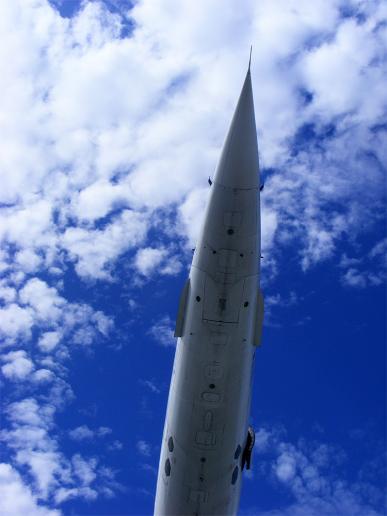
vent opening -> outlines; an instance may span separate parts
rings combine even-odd
[[[165,462],[164,471],[165,469],[165,474],[168,478],[171,474],[171,464],[169,458],[167,458]]]
[[[237,465],[234,469],[232,476],[232,477],[231,481],[232,485],[236,485],[235,484],[238,478],[238,475],[239,469]]]

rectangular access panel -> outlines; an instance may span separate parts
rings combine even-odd
[[[203,313],[203,319],[209,321],[214,321],[228,323],[237,323],[239,319],[239,312],[242,298],[244,283],[243,279],[236,283],[224,285],[215,282],[211,277],[207,275],[205,281],[205,291]]]

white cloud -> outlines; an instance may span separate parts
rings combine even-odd
[[[287,293],[283,292],[282,294],[278,293],[271,293],[269,288],[266,296],[265,294],[265,326],[278,327],[281,325],[281,318],[278,313],[282,308],[288,309],[293,306],[297,304],[299,300],[296,293],[293,290]],[[298,323],[302,322],[298,319]]]
[[[164,262],[163,266],[160,269],[160,273],[163,275],[176,275],[180,272],[182,268],[182,264],[178,257],[176,256],[168,256]]]
[[[147,277],[156,273],[163,275],[174,275],[181,271],[182,264],[176,256],[172,256],[167,249],[163,247],[159,248],[146,247],[138,250],[134,259],[134,266],[140,274]]]
[[[37,278],[34,278],[29,280],[19,293],[21,302],[24,304],[28,305],[34,310],[36,315],[39,319],[52,322],[56,322],[61,315],[61,311],[66,302],[65,299],[58,295],[58,293],[56,289],[47,285],[47,283]]]
[[[157,342],[161,345],[165,347],[174,346],[176,345],[176,340],[174,337],[174,326],[169,316],[164,316],[159,320],[152,325],[148,332],[153,338]]]
[[[58,483],[56,476],[61,474],[64,467],[62,455],[55,451],[47,450],[25,450],[19,450],[16,456],[16,460],[19,465],[24,465],[28,467],[35,480],[37,490],[38,490],[40,497],[47,498],[49,493]]]
[[[28,485],[24,483],[19,473],[9,464],[1,463],[0,466],[0,511],[3,516],[18,516],[22,514],[33,516],[59,516],[61,512],[55,509],[49,509],[38,505],[36,497],[31,491]]]
[[[29,338],[33,320],[31,310],[27,308],[22,308],[15,303],[11,303],[5,307],[0,309],[0,334],[5,338],[7,343],[12,344],[15,342],[16,338],[23,338],[27,339]]]
[[[344,286],[358,289],[379,286],[385,283],[387,275],[387,255],[386,251],[387,245],[387,239],[384,238],[375,244],[369,252],[359,258],[349,258],[344,254],[338,266],[345,271],[341,277],[341,281]]]
[[[16,289],[11,287],[7,286],[5,282],[1,282],[0,285],[0,299],[4,301],[6,303],[10,303],[14,301],[16,297]]]
[[[342,278],[342,283],[347,286],[358,288],[364,288],[368,286],[377,286],[382,285],[385,281],[385,273],[381,272],[377,274],[372,273],[368,271],[360,271],[355,268],[349,268]]]
[[[14,459],[15,464],[27,467],[34,480],[35,487],[41,497],[46,498],[51,490],[57,486],[60,478],[65,476],[68,469],[65,458],[57,449],[57,441],[49,432],[53,425],[53,417],[55,413],[55,406],[48,404],[43,405],[33,398],[26,398],[18,402],[14,402],[7,407],[6,413],[12,429],[2,431],[2,438],[10,448],[15,451]]]
[[[69,437],[74,440],[79,441],[86,440],[90,440],[96,437],[103,437],[112,433],[111,428],[107,427],[100,427],[94,430],[89,428],[87,425],[82,425],[75,428],[69,432]]]
[[[138,244],[143,240],[146,230],[146,220],[142,214],[134,212],[130,210],[124,210],[121,215],[117,218],[103,230],[94,230],[90,231],[79,228],[70,228],[65,231],[63,238],[63,245],[69,251],[70,255],[76,262],[76,270],[80,276],[89,277],[94,279],[110,277],[108,268],[118,256],[131,247]]]
[[[255,434],[255,443],[254,447],[255,451],[259,453],[263,453],[267,448],[268,447],[269,439],[271,434],[268,430],[264,428],[260,428]]]
[[[46,332],[42,334],[38,342],[38,345],[40,349],[44,352],[49,352],[53,350],[58,344],[61,338],[61,334],[57,331],[49,331],[51,332]]]
[[[83,458],[78,454],[77,454],[72,457],[72,463],[74,470],[75,475],[77,476],[81,483],[85,486],[89,486],[97,477],[96,471],[97,461],[94,457],[87,460]]]
[[[343,281],[344,283],[353,287],[365,287],[367,283],[366,278],[357,270],[353,268],[349,268],[343,277]]]
[[[104,437],[112,433],[112,429],[110,427],[100,426],[96,431],[97,435],[100,437]]]
[[[46,499],[51,492],[59,499],[64,499],[63,494],[70,488],[72,497],[83,497],[89,500],[89,491],[82,489],[74,489],[73,485],[80,481],[85,487],[94,482],[98,482],[94,489],[95,497],[103,493],[104,489],[108,489],[112,481],[107,478],[103,468],[97,469],[97,461],[93,458],[85,458],[78,454],[73,456],[71,462],[66,459],[63,454],[56,450],[57,443],[51,439],[43,428],[25,427],[19,428],[12,432],[5,432],[3,437],[7,442],[11,441],[13,446],[18,450],[15,459],[17,465],[27,466],[34,480],[35,488],[38,492],[40,497]]]
[[[119,451],[123,449],[123,445],[119,440],[115,440],[110,444],[108,445],[108,449],[111,451]]]
[[[81,498],[87,501],[92,501],[98,498],[98,493],[96,490],[89,487],[71,488],[67,488],[61,487],[56,491],[55,495],[55,499],[56,503],[60,504],[65,501],[74,498]]]
[[[2,361],[7,362],[1,368],[4,376],[12,380],[20,380],[24,379],[29,376],[31,372],[34,368],[33,362],[28,358],[27,354],[23,349],[18,351],[10,352],[2,356]]]
[[[146,457],[149,457],[151,454],[151,447],[149,443],[148,443],[144,440],[139,440],[136,444],[137,451],[142,455]]]
[[[82,497],[89,499],[89,491],[81,489],[75,489],[74,486],[80,481],[83,487],[87,487],[92,483],[96,483],[94,488],[95,496],[103,494],[105,489],[109,490],[114,484],[114,474],[102,466],[98,468],[96,459],[84,457],[79,453],[74,455],[69,461],[59,449],[57,437],[52,432],[57,405],[49,403],[42,404],[33,398],[26,398],[20,401],[10,404],[5,411],[12,428],[2,430],[1,439],[15,452],[14,459],[15,465],[27,467],[30,474],[34,480],[34,492],[38,492],[40,498],[48,499],[51,494],[59,499],[66,498],[65,494],[69,489],[72,497]],[[89,430],[89,434],[104,437],[112,432],[109,427],[100,427],[93,431]],[[78,428],[78,434],[74,433],[74,437],[85,436],[85,428]]]
[[[95,311],[92,315],[91,319],[93,323],[95,323],[98,330],[100,334],[101,334],[105,337],[107,337],[113,328],[114,327],[114,323],[112,318],[105,315],[103,312],[99,311]]]
[[[275,473],[279,480],[286,482],[293,480],[296,472],[296,463],[295,459],[292,455],[287,452],[283,452],[278,458],[275,467]]]
[[[115,207],[122,208],[130,203],[132,195],[130,195],[129,185],[122,186],[113,184],[106,180],[99,180],[81,191],[74,202],[74,214],[80,219],[85,221],[92,222],[107,215]]]
[[[206,204],[208,198],[209,188],[197,188],[190,192],[187,196],[179,208],[180,222],[182,226],[181,231],[187,236],[190,247],[193,248],[196,244],[204,217]]]
[[[7,240],[23,247],[25,243],[34,242],[35,246],[42,245],[51,245],[55,243],[54,238],[51,232],[51,223],[52,207],[49,201],[42,199],[32,203],[28,207],[19,206],[19,209],[14,207],[5,209],[0,220],[0,239]],[[23,264],[23,255],[21,255],[22,261]],[[24,258],[26,264],[26,255]]]
[[[11,452],[13,466],[21,467],[23,471],[28,470],[35,491],[42,498],[47,499],[61,489],[72,489],[76,478],[82,477],[84,483],[87,477],[87,465],[94,465],[94,459],[83,458],[79,453],[72,463],[59,449],[59,442],[54,431],[54,420],[57,410],[63,408],[73,396],[71,388],[61,375],[66,374],[66,369],[61,362],[68,359],[69,344],[76,341],[77,331],[88,332],[93,340],[99,335],[108,336],[113,324],[112,320],[100,311],[93,311],[89,305],[69,303],[58,293],[57,289],[36,278],[31,278],[19,291],[19,300],[29,306],[21,310],[23,314],[27,310],[30,317],[28,321],[34,325],[39,336],[37,349],[31,347],[31,354],[37,354],[35,363],[45,367],[35,370],[34,361],[27,354],[25,350],[10,351],[2,356],[2,371],[6,379],[20,382],[28,379],[35,389],[39,384],[40,399],[45,399],[46,403],[39,402],[37,398],[25,398],[10,404],[4,410],[11,427],[5,426],[1,433],[1,438]],[[94,491],[96,495],[111,496],[111,481],[105,482],[102,469],[94,472],[98,485]],[[71,490],[71,497],[89,497],[90,493],[84,489]],[[99,427],[94,434],[100,437],[105,436],[112,431],[106,427]],[[55,327],[60,325],[60,330],[39,332],[40,328]],[[12,325],[2,327],[12,336],[16,333]],[[55,358],[38,355],[55,350]],[[66,337],[66,343],[58,345],[64,333]]]
[[[159,265],[166,255],[166,249],[148,248],[139,249],[136,255],[134,262],[136,268],[142,275],[147,276],[155,270]]]
[[[52,371],[42,368],[44,369],[39,369],[34,372],[32,376],[32,381],[40,383],[41,382],[49,382],[53,380],[54,379],[54,375]]]
[[[375,245],[371,250],[369,254],[370,258],[380,257],[385,263],[387,260],[387,238],[385,238],[376,243]]]
[[[7,408],[6,411],[8,417],[12,423],[29,425],[30,427],[37,426],[48,427],[50,424],[51,419],[55,410],[52,406],[48,405],[40,406],[36,399],[32,398],[26,398],[20,401],[11,403]]]
[[[91,439],[93,438],[95,434],[93,430],[92,430],[86,425],[82,425],[78,427],[73,429],[74,430],[69,431],[69,437],[74,440],[78,440]]]
[[[32,250],[27,248],[20,251],[16,253],[15,260],[24,272],[29,273],[36,271],[41,263],[41,258]]]
[[[280,508],[267,511],[262,511],[256,508],[246,512],[250,514],[258,514],[262,516],[319,516],[323,514],[327,516],[348,516],[368,514],[375,516],[382,516],[376,508],[378,499],[382,500],[382,495],[376,487],[372,492],[368,490],[369,484],[363,479],[361,469],[357,479],[347,479],[343,474],[342,462],[346,460],[343,450],[325,443],[309,442],[304,439],[299,439],[297,443],[293,443],[287,439],[286,430],[281,429],[261,427],[256,434],[258,440],[255,452],[258,456],[259,466],[255,473],[265,481],[280,483],[281,487],[294,501],[284,505]]]
[[[267,249],[271,248],[273,244],[273,240],[277,229],[278,223],[278,216],[276,212],[267,208],[264,206],[261,213],[262,221],[262,227],[261,244],[263,252]]]
[[[64,297],[60,295],[56,287],[51,287],[45,282],[37,278],[32,278],[19,290],[19,298],[22,306],[12,303],[0,309],[0,331],[9,346],[14,344],[17,338],[22,338],[26,341],[30,340],[32,327],[45,329],[40,335],[37,343],[39,350],[48,353],[56,350],[64,335],[67,336],[67,344],[72,341],[91,343],[99,335],[107,337],[114,325],[112,318],[107,316],[100,310],[94,311],[88,304],[69,303]],[[71,339],[68,338],[71,333]]]
[[[341,161],[346,162],[345,141],[349,134],[365,152],[371,147],[380,156],[384,146],[377,143],[383,135],[371,136],[366,124],[379,120],[386,100],[383,85],[382,68],[378,66],[384,33],[382,8],[355,2],[357,11],[365,16],[365,22],[340,18],[340,0],[319,1],[313,10],[306,1],[245,3],[237,9],[224,10],[220,1],[209,4],[145,1],[137,3],[129,13],[135,29],[129,37],[120,40],[121,18],[108,12],[102,4],[86,2],[75,18],[66,21],[44,1],[24,6],[29,20],[45,20],[39,33],[17,15],[17,6],[3,8],[5,46],[12,54],[24,56],[11,64],[6,61],[3,88],[4,117],[13,120],[4,137],[5,200],[17,203],[6,210],[2,236],[21,247],[17,255],[26,268],[37,267],[41,249],[54,249],[54,256],[64,247],[82,277],[108,278],[112,262],[127,249],[140,244],[153,220],[140,209],[175,206],[183,216],[176,229],[194,245],[208,188],[202,186],[213,170],[242,79],[235,71],[246,61],[246,49],[252,40],[254,48],[253,68],[258,126],[262,131],[260,146],[263,165],[281,168],[267,184],[263,209],[263,246],[270,248],[276,234],[299,236],[298,232],[290,232],[289,223],[295,215],[304,234],[301,256],[305,267],[331,257],[342,231],[332,231],[330,221],[309,209],[325,205],[324,189],[341,204],[346,203],[340,181],[351,201],[363,179],[342,177]],[[308,149],[309,163],[303,164],[300,155],[290,159],[289,145],[294,134],[304,123],[315,124],[317,130],[343,113],[347,116],[340,124],[334,141],[320,139],[320,148]],[[100,228],[93,223],[115,211],[123,213]],[[304,107],[299,91],[309,90],[311,102]],[[175,28],[172,33],[167,22],[169,12],[174,12]],[[120,217],[132,209],[131,222]],[[52,205],[59,212],[55,223],[52,217]],[[27,81],[33,88],[14,87]],[[134,236],[133,225],[142,226]],[[354,227],[349,217],[344,226]],[[216,30],[211,17],[216,14]],[[332,89],[332,76],[338,84]],[[9,37],[20,32],[20,39]],[[23,156],[35,156],[27,162]],[[65,228],[70,219],[73,227]],[[163,271],[171,275],[171,267]]]
[[[371,63],[376,59],[380,58],[382,49],[377,38],[370,37],[381,19],[377,14],[376,17],[360,24],[355,18],[344,20],[338,28],[333,40],[325,43],[313,50],[305,57],[303,71],[305,75],[307,87],[315,94],[314,104],[316,109],[327,118],[333,115],[355,111],[368,120],[373,120],[381,115],[380,107],[387,101],[387,94],[381,90],[381,80],[383,73],[379,66]],[[367,89],[367,95],[363,94]]]

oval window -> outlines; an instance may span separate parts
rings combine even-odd
[[[170,452],[173,452],[174,448],[174,444],[173,439],[171,436],[168,441],[168,448]]]

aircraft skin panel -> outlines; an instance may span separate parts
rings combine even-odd
[[[257,293],[260,275],[260,234],[259,171],[250,72],[248,72],[212,186],[202,230],[194,255],[187,285],[181,298],[176,328],[178,338],[167,409],[160,459],[154,513],[158,516],[187,515],[234,515],[238,511],[242,474],[242,453],[246,444],[250,410],[252,379],[257,333],[262,324],[257,315],[262,313],[261,298]]]

